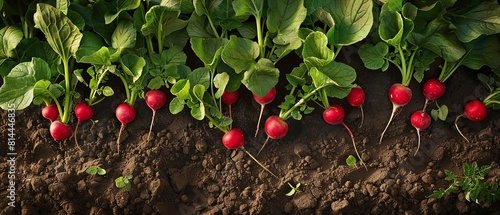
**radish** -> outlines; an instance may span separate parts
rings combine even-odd
[[[119,132],[117,141],[118,149],[118,153],[119,151],[119,147],[121,134],[123,130],[126,125],[134,120],[136,116],[136,112],[135,108],[126,103],[120,103],[115,110],[115,114],[117,118],[121,123],[121,127]]]
[[[389,126],[396,112],[399,108],[408,104],[412,97],[412,93],[411,89],[406,86],[399,83],[395,83],[397,84],[393,84],[389,90],[389,97],[393,105],[393,107],[391,115],[389,120],[384,130],[381,135],[380,139],[379,144],[381,144],[383,137]]]
[[[362,127],[364,119],[364,113],[362,105],[364,104],[365,98],[365,93],[363,89],[359,87],[355,87],[357,88],[352,88],[350,92],[347,97],[347,100],[350,105],[354,107],[359,107],[361,111],[361,123],[359,127],[360,128]]]
[[[256,130],[255,134],[255,138],[257,136],[259,129],[261,119],[265,105],[270,103],[275,99],[276,95],[276,89],[274,86],[264,97],[260,97],[253,93],[252,92],[254,100],[258,102],[261,106],[261,108],[259,116]]]
[[[50,133],[54,140],[57,141],[67,139],[71,134],[71,126],[67,124],[62,123],[62,122],[57,120],[52,122],[50,128]]]
[[[485,119],[487,115],[487,111],[486,107],[484,103],[478,100],[472,100],[467,103],[464,108],[464,113],[456,117],[455,122],[455,126],[457,130],[464,139],[468,142],[470,142],[462,133],[458,127],[457,123],[460,118],[464,116],[465,116],[470,120],[474,122],[476,122],[481,121]]]
[[[151,90],[146,93],[145,97],[145,101],[148,106],[151,110],[152,108],[153,113],[150,125],[149,133],[148,134],[147,140],[149,143],[150,136],[152,129],[155,116],[157,110],[165,105],[167,98],[166,94],[163,91],[159,90]]]
[[[233,128],[226,132],[222,138],[222,141],[225,147],[229,149],[240,149],[242,150],[248,155],[259,165],[265,170],[277,179],[281,181],[281,180],[277,175],[272,172],[261,163],[252,155],[244,148],[244,135],[242,131],[237,128]]]
[[[283,138],[287,135],[288,131],[288,125],[284,120],[279,117],[275,115],[269,116],[265,123],[264,128],[265,131],[268,136],[266,140],[261,148],[257,154],[257,156],[259,155],[262,150],[266,145],[269,139],[270,138],[275,139],[279,139]]]
[[[229,115],[231,119],[232,117],[232,113],[231,108],[232,104],[234,104],[238,99],[238,97],[239,95],[237,90],[232,92],[224,91],[224,92],[221,97],[222,101],[227,105],[228,105],[229,111]]]
[[[42,109],[42,116],[47,119],[48,119],[52,122],[56,120],[59,115],[58,109],[56,104],[50,104]]]
[[[429,101],[435,100],[439,98],[444,94],[446,90],[446,86],[441,82],[435,79],[429,79],[424,83],[423,88],[423,93],[426,99],[424,106],[423,111],[425,111]]]
[[[345,113],[343,107],[337,104],[333,104],[335,105],[332,105],[323,112],[323,119],[328,123],[332,125],[342,124],[349,133],[352,141],[353,146],[358,157],[361,163],[362,163],[366,170],[367,170],[367,168],[360,155],[357,150],[353,134],[351,130],[344,122]]]
[[[94,109],[90,106],[88,105],[84,102],[79,102],[75,107],[75,115],[77,118],[77,125],[76,125],[74,134],[75,142],[78,148],[80,149],[78,143],[76,134],[80,123],[87,120],[91,119],[94,114]]]
[[[417,149],[415,153],[415,157],[420,147],[420,131],[425,129],[428,128],[431,123],[431,119],[429,115],[424,111],[415,111],[411,116],[410,121],[413,127],[416,129],[418,138],[418,144]]]

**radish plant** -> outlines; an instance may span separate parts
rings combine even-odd
[[[431,119],[429,115],[424,111],[417,111],[413,113],[410,118],[410,121],[412,125],[416,130],[418,139],[417,142],[418,143],[415,155],[416,156],[420,147],[420,131],[425,129],[428,128],[431,123]]]
[[[359,54],[366,68],[373,69],[373,70],[380,69],[384,71],[388,69],[390,63],[394,64],[400,72],[402,79],[400,83],[393,84],[389,90],[389,97],[392,103],[392,111],[388,122],[380,137],[379,143],[381,143],[386,132],[398,109],[408,104],[412,97],[412,93],[409,87],[408,87],[413,76],[419,82],[422,80],[424,71],[429,70],[429,65],[433,62],[437,55],[425,47],[441,42],[439,37],[434,38],[433,32],[426,32],[424,26],[420,26],[421,23],[425,24],[427,20],[420,20],[417,13],[418,8],[410,2],[403,3],[403,0],[390,0],[381,6],[379,18],[380,21],[377,27],[378,35],[382,41],[374,45],[370,44],[365,44],[359,48]],[[393,48],[390,53],[389,46]]]
[[[229,118],[232,119],[232,106],[238,99],[239,94],[237,90],[230,92],[225,90],[223,94],[221,96],[222,102],[223,102],[228,106],[229,112]]]
[[[498,87],[500,83],[499,81],[496,81],[494,77],[488,77],[483,74],[479,73],[478,76],[481,81],[487,86],[489,90],[489,94],[484,99],[480,100],[474,100],[470,101],[466,104],[464,108],[464,112],[456,117],[455,122],[455,126],[460,135],[468,142],[470,142],[461,131],[458,126],[458,120],[464,116],[471,121],[476,122],[481,121],[485,119],[488,113],[488,108],[496,109],[494,110],[500,109],[500,87]]]
[[[150,136],[152,129],[155,116],[157,110],[165,105],[167,98],[166,94],[163,91],[159,90],[150,90],[146,93],[145,97],[145,101],[149,108],[152,109],[153,113],[152,117],[148,134],[147,140],[149,143]]]
[[[363,106],[365,99],[365,94],[364,90],[360,87],[355,87],[353,88],[352,88],[346,99],[351,106],[355,107],[359,107],[361,111],[361,122],[359,126],[359,128],[361,128],[363,124],[364,119],[364,115]]]

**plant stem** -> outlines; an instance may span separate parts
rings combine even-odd
[[[121,75],[122,74],[117,73],[118,77],[122,80],[125,90],[127,99],[128,101],[131,97],[130,91],[129,89],[127,80]]]
[[[285,112],[284,113],[280,113],[280,118],[285,120],[289,117],[293,110],[294,110],[301,105],[306,102],[307,99],[319,90],[325,87],[327,85],[321,85],[301,98],[295,105]]]
[[[216,27],[214,25],[212,20],[210,16],[207,15],[208,20],[211,28],[214,34],[217,38],[220,38],[220,36],[218,32],[217,31]]]
[[[61,119],[62,123],[68,124],[69,120],[71,105],[71,86],[68,61],[70,59],[63,59],[64,74],[65,82],[65,90],[64,107],[63,114]]]
[[[264,58],[265,56],[265,45],[263,40],[262,31],[261,21],[260,16],[256,16],[255,18],[256,20],[257,36],[260,53],[260,58]]]
[[[224,133],[227,133],[228,131],[228,129],[219,125],[209,114],[205,114],[205,115],[214,125],[216,127]]]

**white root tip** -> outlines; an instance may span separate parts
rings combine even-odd
[[[418,143],[417,148],[415,152],[414,156],[416,156],[418,152],[420,147],[420,141],[421,143],[420,139],[421,140],[420,130],[419,129],[415,129],[417,130],[417,134],[418,140],[417,141]]]
[[[395,104],[393,104],[393,109],[389,120],[384,130],[381,135],[379,142],[379,144],[381,144],[385,133],[387,130],[395,114],[395,113],[400,106]]]

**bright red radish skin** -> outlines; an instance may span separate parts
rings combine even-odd
[[[52,122],[56,120],[58,118],[59,114],[58,109],[56,104],[50,104],[42,109],[42,116],[47,119],[48,119]]]
[[[270,103],[275,99],[276,95],[276,89],[274,86],[264,97],[260,97],[253,93],[252,92],[254,100],[258,102],[261,106],[260,112],[257,125],[256,131],[254,136],[256,137],[258,133],[260,125],[261,118],[264,110],[265,106],[266,105]]]
[[[240,149],[242,150],[248,155],[259,165],[265,170],[277,179],[280,180],[280,179],[277,175],[272,172],[261,163],[252,155],[244,148],[244,135],[242,131],[238,128],[233,128],[226,132],[222,138],[222,142],[226,148],[231,149]]]
[[[422,111],[415,111],[411,116],[410,121],[413,127],[416,129],[418,138],[418,145],[415,154],[416,155],[419,149],[420,145],[420,131],[425,129],[429,127],[431,123],[431,118],[426,112]]]
[[[446,88],[445,84],[435,79],[429,79],[424,83],[423,88],[423,93],[426,99],[423,110],[425,111],[426,108],[429,101],[435,100],[443,96],[446,90]]]
[[[380,145],[382,141],[384,136],[384,135],[388,128],[396,112],[400,107],[404,106],[409,103],[412,97],[412,92],[410,88],[399,83],[395,83],[397,84],[393,84],[389,90],[389,97],[393,105],[393,107],[391,115],[389,120],[384,130],[381,135],[379,142]]]
[[[465,116],[466,117],[470,120],[474,122],[478,122],[483,120],[486,118],[487,114],[487,109],[483,102],[482,102],[478,100],[472,100],[467,103],[464,108],[464,113],[456,117],[455,122],[455,126],[457,130],[464,139],[468,142],[470,142],[462,133],[460,129],[458,127],[458,121],[461,117]]]
[[[120,103],[115,110],[115,114],[117,118],[121,123],[121,127],[118,136],[117,141],[118,149],[118,153],[119,151],[119,146],[121,134],[123,130],[126,125],[134,120],[136,116],[136,112],[135,108],[126,103]]]
[[[257,155],[257,157],[266,145],[269,139],[270,138],[275,139],[279,139],[283,138],[287,135],[288,131],[288,124],[282,119],[276,115],[271,115],[266,121],[264,125],[264,129],[266,133],[268,136],[262,147],[260,149]]]
[[[83,102],[79,102],[75,107],[75,115],[78,121],[77,122],[74,133],[75,142],[78,148],[80,148],[78,144],[77,137],[77,131],[80,123],[84,121],[88,120],[92,118],[94,114],[94,109],[90,106],[86,104],[88,103]]]
[[[50,133],[54,140],[57,141],[63,140],[69,138],[72,132],[71,130],[71,126],[67,124],[65,124],[60,121],[53,121],[51,124],[50,129]]]
[[[225,134],[222,139],[222,141],[225,147],[229,149],[234,149],[243,148],[244,144],[244,137],[243,133],[240,129],[236,128],[234,128],[225,133]]]
[[[363,124],[364,118],[364,113],[363,106],[365,99],[365,93],[363,89],[359,87],[355,87],[354,89],[353,87],[347,97],[347,100],[350,105],[354,107],[359,107],[361,111],[361,122],[359,127],[361,128]]]
[[[367,170],[366,164],[363,161],[356,147],[356,145],[353,134],[351,130],[344,122],[345,112],[342,106],[337,104],[333,104],[335,105],[332,105],[328,108],[324,110],[323,114],[323,118],[328,124],[335,125],[342,124],[348,132],[351,138],[353,146],[358,157],[360,161]]]
[[[146,93],[145,97],[145,101],[148,106],[151,110],[152,108],[153,113],[150,125],[149,133],[148,134],[147,140],[149,143],[150,136],[152,129],[156,112],[158,109],[164,106],[167,100],[167,96],[166,95],[163,91],[159,90],[150,90]]]
[[[237,90],[235,91],[230,92],[225,90],[221,97],[222,101],[227,105],[228,105],[229,111],[229,115],[231,119],[232,117],[232,112],[231,108],[234,103],[238,100],[239,94]]]

